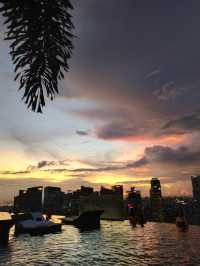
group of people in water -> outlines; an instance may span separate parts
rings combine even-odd
[[[130,223],[132,227],[136,227],[138,223],[141,227],[144,227],[145,222],[144,213],[142,202],[142,201],[139,194],[138,196],[134,191],[135,194],[133,198],[129,201],[127,206],[128,212],[128,218]],[[184,202],[180,201],[177,201],[176,204],[176,218],[175,222],[177,227],[182,231],[187,231],[189,227],[185,212],[185,206]]]

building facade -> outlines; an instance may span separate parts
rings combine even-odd
[[[193,200],[198,201],[196,202],[200,203],[200,175],[198,176],[191,176],[192,185],[193,193]]]
[[[61,189],[62,188],[49,186],[44,188],[44,193],[43,208],[44,212],[50,214],[59,214],[63,211],[62,210],[64,199],[64,192],[61,191]]]
[[[33,187],[29,188],[26,190],[19,190],[19,195],[15,197],[14,198],[14,211],[15,213],[24,212],[32,212],[41,211],[42,209],[42,193],[43,189],[40,185],[39,187]]]
[[[156,178],[152,178],[151,181],[150,198],[151,210],[152,220],[156,221],[160,221],[160,222],[164,220],[163,208],[163,204],[161,188],[160,180],[159,180]]]

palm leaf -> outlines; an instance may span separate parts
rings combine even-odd
[[[72,40],[74,35],[72,34],[73,26],[69,11],[73,8],[69,0],[0,0],[1,6],[0,11],[5,18],[5,24],[7,24],[7,31],[5,39],[11,41],[10,48],[10,52],[16,73],[15,80],[19,80],[20,84],[19,88],[24,90],[23,98],[28,107],[32,109],[33,111],[42,112],[42,109],[45,105],[45,97],[48,97],[52,100],[58,92],[58,81],[64,77],[64,71],[68,71],[69,68],[68,61],[72,54],[73,46]]]

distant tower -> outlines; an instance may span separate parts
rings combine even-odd
[[[200,176],[191,176],[192,185],[193,191],[193,198],[192,211],[191,215],[193,223],[199,225],[200,223]]]
[[[151,181],[150,197],[151,207],[152,216],[153,220],[160,221],[164,220],[163,219],[163,206],[162,197],[161,186],[160,181],[156,178],[152,178]]]
[[[117,195],[121,196],[123,199],[123,186],[121,185],[116,185],[112,186],[112,190],[114,194],[115,193]]]
[[[196,202],[200,203],[200,176],[191,176],[192,185],[193,191],[193,200],[198,201]]]
[[[156,178],[152,178],[151,181],[150,197],[150,198],[155,197],[162,197],[161,189],[161,185],[159,180]]]

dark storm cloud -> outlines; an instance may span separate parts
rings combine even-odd
[[[74,20],[76,27],[76,35],[74,56],[71,62],[71,71],[67,77],[71,84],[70,97],[89,99],[98,104],[98,108],[94,110],[83,110],[79,108],[76,114],[89,119],[104,120],[105,129],[97,134],[100,138],[107,139],[111,138],[116,139],[121,135],[127,137],[141,133],[142,129],[147,127],[141,124],[146,122],[146,120],[159,119],[164,122],[176,116],[180,116],[192,112],[198,108],[200,99],[199,87],[200,83],[200,64],[199,60],[200,52],[200,36],[199,32],[200,18],[199,14],[200,2],[196,0],[192,1],[181,0],[171,1],[163,1],[157,0],[153,1],[139,0],[116,0],[102,1],[86,0],[84,1],[75,1]],[[66,89],[63,93],[67,98],[70,90]],[[120,122],[124,116],[125,126]],[[140,126],[136,123],[140,120]],[[116,123],[120,124],[118,129]]]
[[[197,11],[200,6],[198,1],[189,2],[185,0],[183,1],[164,1],[157,0],[153,3],[139,0],[134,1],[128,0],[125,2],[122,0],[101,1],[87,0],[83,2],[77,2],[74,17],[78,38],[75,43],[75,53],[72,62],[72,68],[71,72],[78,70],[77,78],[81,78],[83,91],[79,87],[78,95],[85,97],[89,97],[112,101],[120,98],[120,100],[130,104],[135,97],[140,98],[145,101],[147,96],[151,97],[151,93],[155,88],[155,84],[150,80],[146,80],[147,73],[153,73],[157,66],[161,66],[160,70],[160,86],[168,82],[173,81],[189,79],[195,75],[199,79],[197,75],[198,71],[193,69],[200,65],[197,59],[198,48],[200,43],[199,30],[199,26],[200,19]],[[82,74],[88,74],[82,81]],[[187,77],[184,76],[187,70]],[[73,92],[76,93],[76,87]]]
[[[57,165],[61,166],[65,166],[69,165],[70,160],[66,159],[65,160],[49,161],[44,160],[37,162],[39,163],[35,166],[29,166],[30,168],[32,167],[37,169],[46,168],[44,167],[59,166]]]
[[[51,106],[47,115],[37,116],[29,113],[24,120],[25,107],[15,113],[16,95],[9,92],[15,85],[8,83],[2,86],[2,91],[0,99],[1,113],[0,111],[1,128],[6,128],[5,134],[0,133],[3,137],[13,140],[23,146],[26,152],[37,155],[38,160],[45,158],[36,165],[28,167],[25,171],[3,171],[6,176],[11,175],[22,176],[35,171],[61,172],[66,177],[70,175],[77,178],[63,184],[64,187],[77,186],[81,184],[90,185],[81,177],[95,176],[95,173],[118,171],[123,171],[128,174],[136,169],[140,175],[146,175],[146,172],[142,172],[142,167],[156,169],[160,176],[169,169],[171,177],[175,172],[181,175],[182,169],[190,171],[189,167],[194,171],[199,165],[200,159],[198,150],[194,151],[195,142],[188,148],[173,148],[165,146],[157,146],[147,147],[139,160],[117,163],[104,163],[92,164],[85,162],[87,166],[74,169],[70,167],[70,160],[62,161],[47,161],[48,157],[57,160],[61,158],[53,145],[56,138],[67,138],[70,134],[74,135],[76,129],[86,128],[82,120],[87,119],[93,128],[92,135],[104,140],[139,139],[147,139],[150,146],[152,138],[159,140],[163,137],[172,134],[184,134],[199,131],[199,116],[195,111],[199,108],[200,96],[200,33],[199,29],[200,21],[200,0],[177,0],[169,1],[153,0],[111,0],[107,1],[93,0],[73,1],[75,6],[74,10],[75,38],[75,48],[72,60],[70,62],[70,71],[66,76],[66,83],[62,84],[61,95],[67,99],[60,99]],[[0,187],[3,181],[8,185],[18,188],[34,185],[43,184],[48,181],[41,179],[18,178],[15,183],[8,180],[0,180]],[[76,125],[72,126],[65,113],[61,115],[62,107],[58,104],[62,101],[67,107]],[[76,134],[83,136],[86,132],[82,130],[77,130]],[[72,99],[73,106],[67,105]],[[8,63],[7,55],[3,62]],[[86,107],[81,101],[89,103]],[[84,153],[88,156],[86,149],[82,149]],[[5,80],[4,73],[1,80]],[[77,103],[73,104],[74,97]],[[101,145],[106,147],[107,142]],[[94,108],[89,108],[91,103]],[[152,174],[151,169],[147,174]]]
[[[166,123],[163,127],[162,129],[168,131],[166,130],[170,130],[179,133],[186,133],[190,132],[199,131],[200,129],[200,112],[195,113],[190,115],[187,115],[180,117],[177,119],[171,120]]]
[[[133,168],[138,168],[142,167],[146,165],[164,164],[164,165],[181,167],[184,166],[199,166],[200,162],[200,150],[195,151],[191,150],[187,147],[181,147],[174,149],[170,147],[166,146],[155,145],[155,146],[145,148],[144,155],[138,160],[131,162],[127,162],[116,164],[110,164],[112,165],[106,167],[92,168],[77,168],[69,171],[74,172],[98,172],[117,171],[129,169]]]
[[[76,134],[80,136],[87,136],[90,134],[86,131],[80,130],[76,130]]]
[[[134,128],[134,126],[130,126],[117,124],[110,124],[106,126],[102,129],[102,130],[98,132],[98,137],[104,139],[115,139],[132,136],[136,134],[138,135],[139,128]]]
[[[144,154],[139,160],[127,163],[123,163],[125,164],[120,168],[122,169],[137,168],[142,167],[146,165],[159,164],[164,164],[169,166],[195,166],[195,165],[199,166],[200,162],[200,150],[196,151],[192,151],[187,147],[180,147],[176,149],[170,147],[157,145],[155,146],[145,148]],[[116,167],[115,170],[119,170],[121,169]]]
[[[42,161],[38,163],[36,167],[28,167],[29,171],[20,171],[16,172],[8,171],[3,171],[0,173],[3,177],[3,175],[16,175],[32,173],[30,172],[36,170],[52,173],[62,173],[72,177],[86,177],[90,174],[95,173],[108,172],[112,172],[133,169],[141,168],[145,166],[150,166],[154,168],[165,166],[169,168],[174,166],[181,171],[183,167],[194,167],[200,169],[199,165],[200,161],[200,150],[195,151],[191,150],[187,147],[179,147],[175,149],[167,146],[156,145],[154,146],[145,148],[143,156],[138,160],[125,162],[103,162],[93,163],[84,161],[92,167],[74,168],[75,169],[64,168],[60,168],[58,167],[65,165],[66,161],[64,163],[59,161]],[[53,168],[43,169],[47,166],[54,166]]]
[[[151,128],[146,125],[146,127],[144,127],[144,125],[139,127],[136,123],[134,126],[134,123],[129,125],[125,122],[122,122],[118,123],[111,123],[104,126],[98,129],[96,133],[98,137],[98,138],[108,140],[120,139],[119,140],[134,138],[132,139],[143,138],[144,136],[148,137],[146,136],[150,137],[152,134],[152,128]]]
[[[158,167],[159,163],[160,164],[167,166],[170,170],[171,167],[175,167],[180,170],[185,167],[194,167],[200,169],[200,150],[196,151],[191,150],[186,147],[180,147],[176,149],[170,148],[172,147],[162,146],[157,145],[155,146],[145,148],[144,154],[140,160],[139,158],[139,160],[125,165],[124,168],[133,168],[142,167],[146,165]]]
[[[37,166],[38,169],[39,167],[39,169],[44,167],[50,164],[51,164],[51,162],[45,161],[40,161]]]
[[[67,159],[63,160],[57,160],[51,161],[43,160],[38,162],[37,165],[29,165],[27,168],[27,170],[41,170],[46,167],[51,167],[50,168],[50,170],[53,170],[54,169],[55,171],[59,169],[57,169],[51,168],[52,167],[64,166],[68,166],[71,160],[70,159]],[[48,170],[47,168],[46,170]]]
[[[36,164],[38,165],[33,166],[35,165],[29,165],[27,168],[27,170],[35,170],[39,169],[38,170],[43,168],[47,166],[53,166],[57,165],[59,161],[57,162],[53,161],[49,161],[44,160],[40,161]]]
[[[86,168],[87,167],[77,168],[69,170],[69,172],[74,173],[79,173],[86,172],[84,173],[101,172],[114,171],[121,170],[125,168],[126,168],[126,162],[120,161],[108,161],[110,160],[102,161],[89,161],[86,160],[81,162],[90,166]]]
[[[184,166],[187,165],[195,165],[200,163],[200,150],[197,151],[193,151],[186,147],[180,147],[176,149],[170,148],[172,147],[162,146],[157,145],[155,146],[145,148],[144,157],[140,160],[144,160],[144,163],[147,164],[156,163],[160,163],[168,165]]]
[[[129,168],[136,168],[141,167],[149,163],[147,158],[145,156],[140,159],[136,161],[126,164],[126,166],[124,167]]]
[[[96,134],[98,138],[106,140],[140,140],[149,139],[149,140],[163,137],[173,135],[181,135],[191,133],[200,132],[200,112],[196,112],[196,113],[180,116],[174,120],[173,118],[169,120],[165,119],[158,119],[153,122],[152,120],[141,123],[135,122],[137,123],[131,122],[131,117],[129,121],[127,121],[127,117],[124,118],[124,121],[120,120],[118,122],[108,123],[101,127],[96,130]]]

